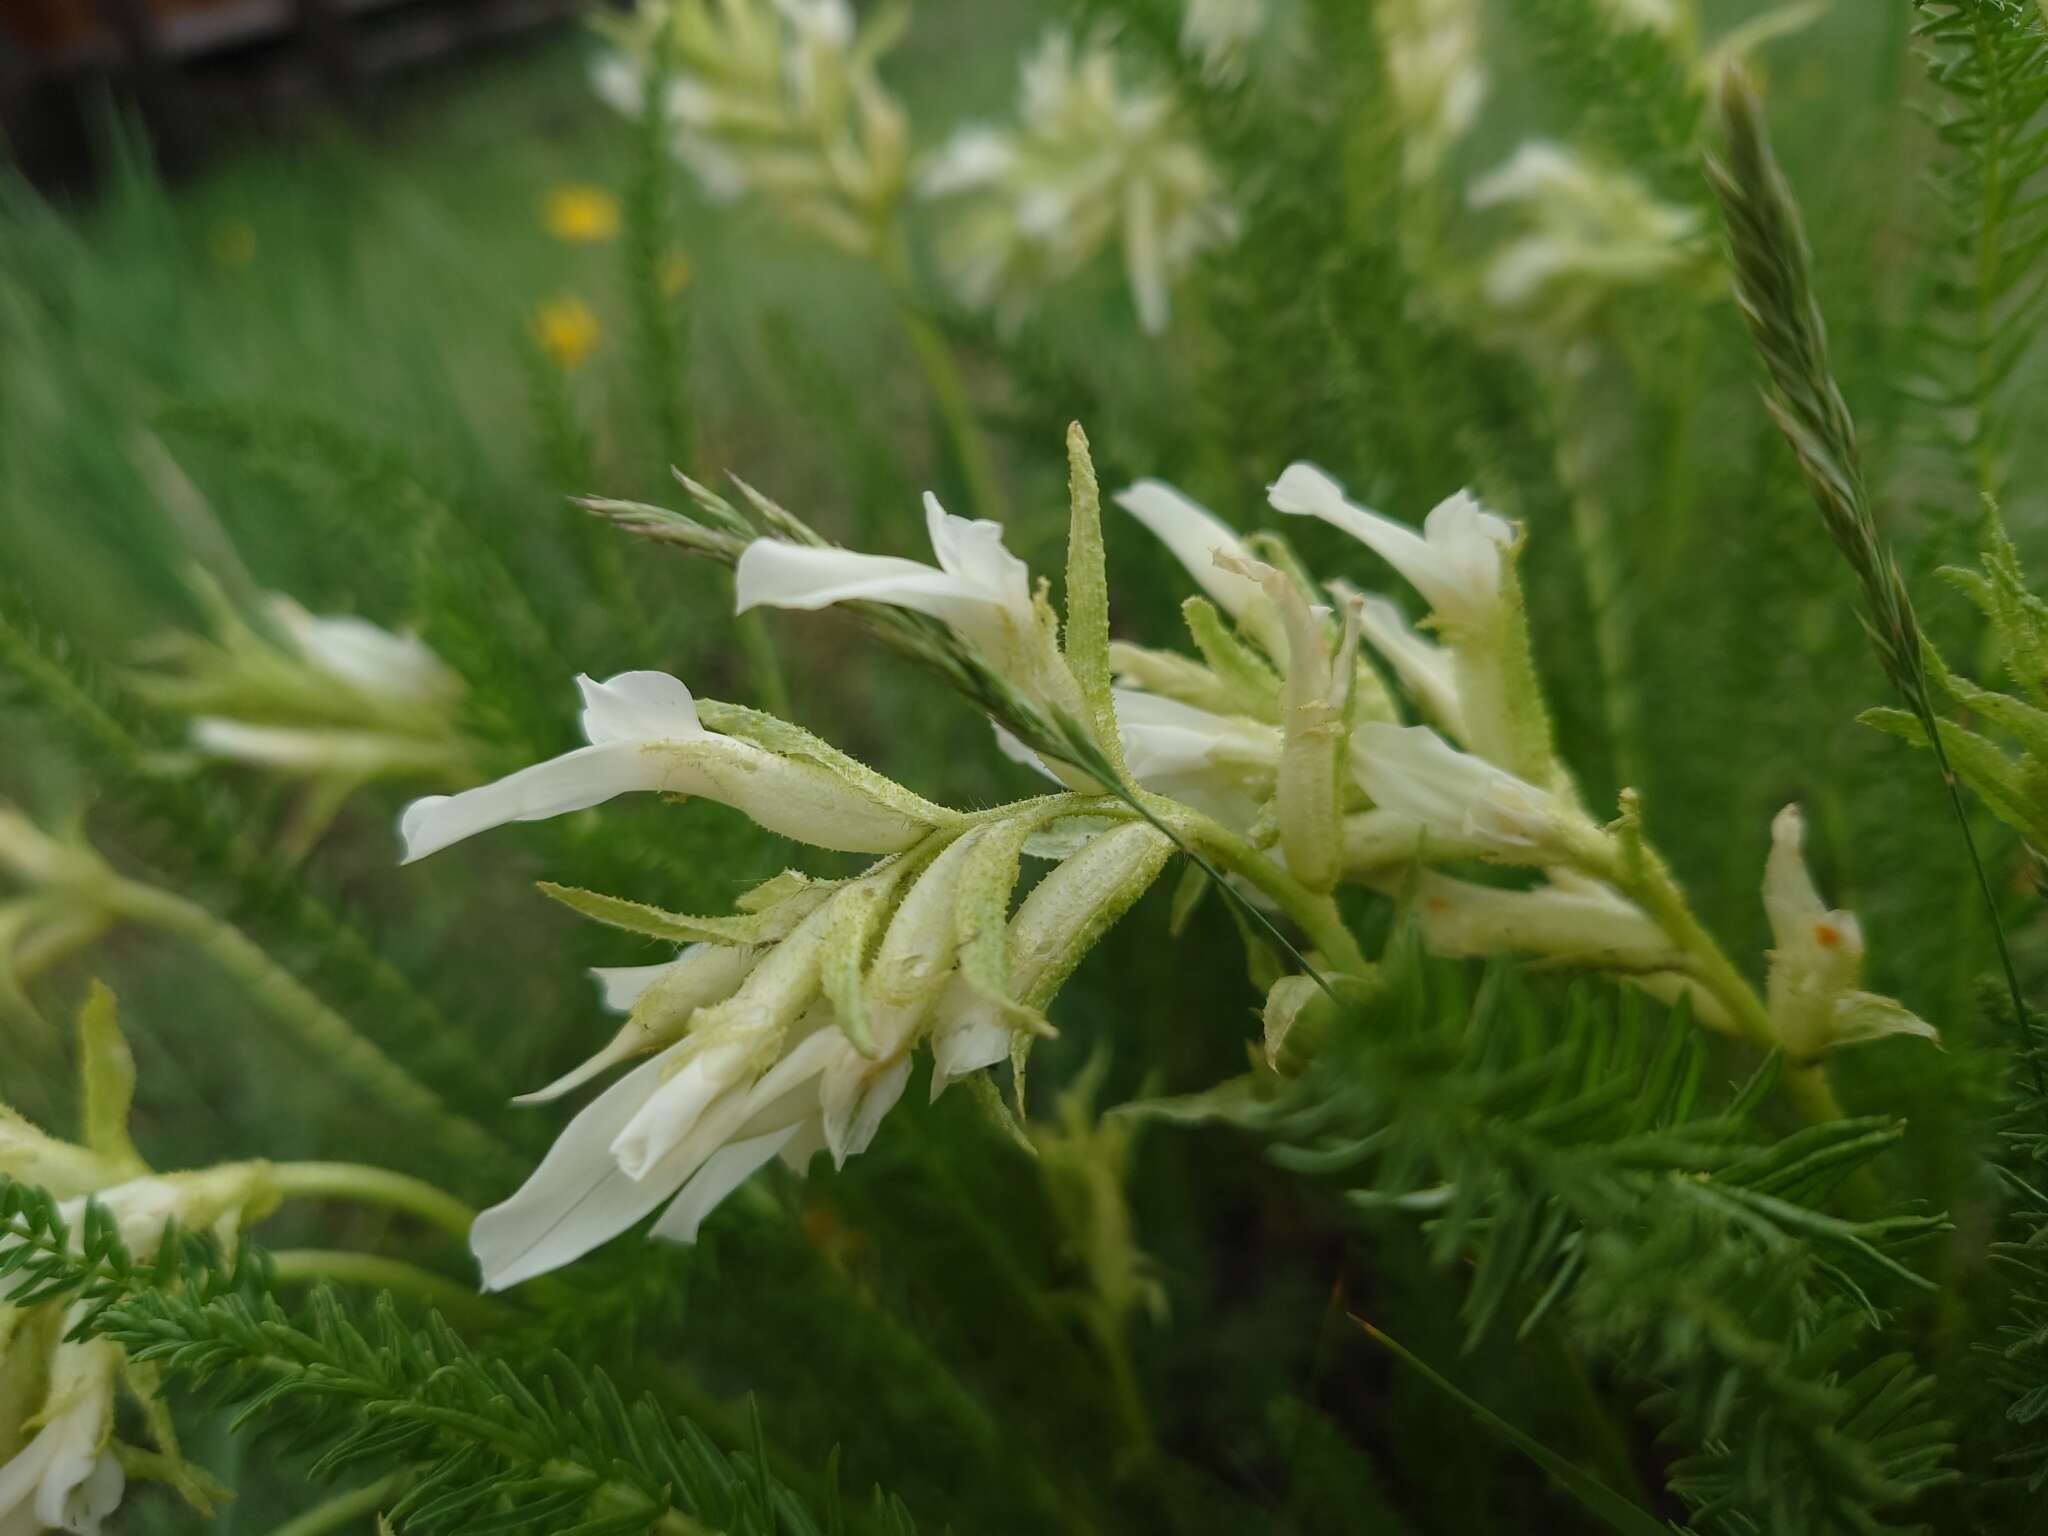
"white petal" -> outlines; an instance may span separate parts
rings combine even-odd
[[[970,589],[1028,622],[1031,609],[1029,567],[1004,546],[1002,525],[992,520],[961,518],[946,512],[934,494],[926,491],[923,498],[928,536],[941,569],[965,583]]]
[[[632,1180],[618,1166],[609,1149],[613,1140],[659,1085],[669,1056],[664,1055],[642,1065],[598,1097],[571,1121],[524,1185],[513,1196],[479,1215],[471,1228],[470,1245],[480,1264],[485,1290],[499,1290],[568,1263],[640,1220],[679,1187],[692,1169],[676,1167],[672,1178]]]
[[[759,606],[814,610],[842,602],[871,601],[909,608],[955,623],[968,606],[986,601],[980,593],[943,570],[907,559],[763,539],[754,541],[742,552],[735,575],[737,613]]]
[[[930,1096],[935,1100],[952,1082],[979,1070],[994,1066],[1009,1058],[1012,1030],[1001,1021],[992,1005],[983,1002],[977,1011],[935,1032],[931,1041],[934,1061]]]
[[[1237,758],[1278,758],[1278,735],[1269,728],[1234,720],[1185,703],[1136,689],[1118,688],[1112,690],[1119,730],[1130,772],[1141,781],[1202,771],[1227,752]]]
[[[842,1150],[837,1155],[842,1164],[845,1157],[858,1155],[868,1148],[887,1114],[900,1099],[911,1074],[912,1062],[907,1052],[870,1082],[861,1097],[855,1116],[845,1132]]]
[[[1364,595],[1360,609],[1360,627],[1367,640],[1390,663],[1406,689],[1437,724],[1454,735],[1464,737],[1465,725],[1450,655],[1414,632],[1397,606],[1383,597]]]
[[[625,792],[660,789],[671,767],[661,755],[633,742],[614,742],[579,749],[454,796],[429,796],[413,802],[402,815],[400,829],[406,848],[403,864],[413,862],[474,834],[512,822],[544,819],[601,804]]]
[[[1939,1044],[1939,1032],[1933,1025],[1915,1015],[1895,999],[1861,991],[1851,991],[1837,998],[1833,1005],[1834,1045],[1848,1045],[1862,1043],[1900,1034],[1922,1037]]]
[[[1803,854],[1804,826],[1797,804],[1785,806],[1772,821],[1772,845],[1767,859],[1762,895],[1776,946],[1786,950],[1806,943],[1811,925],[1828,917],[1827,909],[1809,873]]]
[[[601,683],[580,674],[575,680],[585,702],[581,718],[586,738],[594,745],[624,742],[680,741],[705,736],[691,692],[680,680],[659,671],[635,671],[617,674]]]
[[[1514,543],[1514,529],[1508,521],[1488,511],[1468,490],[1460,489],[1434,507],[1424,518],[1423,531],[1429,545],[1456,568],[1463,581],[1498,588],[1499,551]]]
[[[1012,761],[1033,769],[1056,783],[1064,783],[1041,756],[999,722],[991,720],[998,750],[1005,757]]]
[[[803,1127],[801,1122],[766,1135],[729,1143],[705,1161],[652,1228],[650,1236],[687,1245],[696,1241],[703,1220],[753,1173],[792,1143]]]
[[[844,1055],[827,1068],[820,1086],[820,1102],[825,1142],[837,1167],[867,1147],[883,1118],[901,1095],[911,1067],[908,1052],[881,1069],[848,1047]]]
[[[1555,802],[1541,790],[1476,756],[1456,750],[1428,727],[1401,727],[1370,721],[1354,730],[1354,767],[1362,787],[1378,808],[1416,820],[1432,835],[1457,842],[1478,838],[1499,855],[1533,848],[1552,829],[1557,817]]]
[[[821,1119],[814,1113],[795,1127],[795,1135],[782,1149],[780,1156],[785,1166],[798,1175],[803,1175],[816,1154],[826,1149]]]
[[[630,1179],[642,1180],[670,1153],[691,1136],[713,1102],[734,1087],[745,1060],[746,1047],[731,1043],[699,1048],[647,1098],[610,1144],[610,1152]]]
[[[592,967],[589,973],[599,984],[603,1005],[612,1012],[627,1013],[646,990],[662,977],[685,963],[704,946],[694,944],[687,947],[672,960],[653,964],[624,967]]]
[[[750,1134],[760,1134],[790,1118],[791,1101],[806,1099],[815,1103],[816,1091],[808,1085],[850,1046],[836,1025],[818,1028],[795,1043],[750,1089],[747,1100],[748,1117],[741,1129]]]
[[[41,1522],[31,1517],[45,1471],[60,1446],[56,1425],[46,1425],[35,1433],[13,1456],[0,1466],[0,1532],[7,1536],[20,1532],[25,1536],[36,1536],[43,1528]]]
[[[389,768],[406,756],[411,743],[373,731],[255,724],[216,716],[199,716],[191,721],[190,740],[198,751],[230,761],[293,772],[369,775]]]
[[[1411,527],[1350,502],[1337,482],[1314,465],[1298,462],[1289,466],[1269,488],[1269,504],[1283,513],[1313,516],[1345,531],[1375,551],[1438,607],[1437,591],[1445,584],[1438,577],[1439,559],[1422,535]]]
[[[621,53],[614,51],[600,56],[591,67],[591,82],[596,95],[610,107],[630,117],[638,117],[644,105],[644,86],[639,65]]]
[[[1474,181],[1468,192],[1467,201],[1473,208],[1485,208],[1505,203],[1544,199],[1556,194],[1576,180],[1580,163],[1559,145],[1549,140],[1536,139],[1523,142],[1507,161]]]
[[[960,129],[923,168],[918,178],[919,192],[926,197],[941,197],[992,183],[1009,173],[1018,158],[1013,138],[986,126],[977,125]]]
[[[1171,486],[1154,479],[1144,479],[1117,493],[1114,500],[1162,541],[1215,603],[1235,619],[1263,595],[1257,582],[1218,566],[1213,556],[1219,550],[1242,561],[1251,558],[1242,543],[1227,524]]]
[[[305,658],[327,673],[371,693],[427,700],[444,698],[461,688],[460,679],[415,635],[393,633],[357,616],[313,616],[291,599],[275,594],[266,606],[270,618],[290,639]]]
[[[645,999],[653,1006],[628,1021],[604,1047],[566,1074],[542,1088],[513,1098],[514,1104],[529,1105],[555,1100],[618,1064],[670,1044],[682,1034],[695,1010],[730,996],[759,957],[755,949],[701,943],[690,945],[673,961],[649,966],[593,969],[605,989],[607,1005],[622,1009],[631,1008]]]

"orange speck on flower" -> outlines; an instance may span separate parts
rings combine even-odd
[[[1424,904],[1427,909],[1434,913],[1444,913],[1451,910],[1451,903],[1443,897],[1431,897],[1426,899]]]
[[[575,297],[565,297],[542,304],[534,314],[533,331],[537,343],[553,362],[565,369],[573,369],[581,364],[599,344],[601,332],[597,316],[584,301]]]
[[[585,184],[571,184],[554,188],[546,199],[544,221],[550,234],[568,243],[596,243],[613,239],[619,231],[620,217],[616,200],[602,188]]]
[[[1814,924],[1813,935],[1816,943],[1825,948],[1833,948],[1839,946],[1842,941],[1841,931],[1831,923],[1823,921]]]

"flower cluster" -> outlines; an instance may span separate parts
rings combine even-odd
[[[920,191],[933,198],[962,200],[940,232],[940,251],[950,282],[965,304],[993,310],[1001,323],[1015,324],[1046,284],[1072,276],[1112,243],[1119,245],[1141,323],[1148,332],[1162,332],[1170,320],[1170,286],[1205,250],[1233,239],[1237,223],[1220,181],[1166,89],[1130,86],[1119,80],[1114,52],[1100,38],[1082,43],[1055,32],[1023,66],[1018,125],[1010,130],[980,124],[963,128],[921,171]]]
[[[645,111],[651,83],[661,81],[660,110],[676,156],[694,173],[707,195],[720,202],[756,195],[804,231],[859,256],[877,255],[906,182],[909,129],[902,110],[879,81],[873,64],[890,39],[880,31],[860,32],[847,0],[643,0],[632,17],[605,27],[611,46],[595,66],[594,82],[601,97],[619,111],[637,117]]]
[[[109,1218],[131,1257],[151,1258],[169,1226],[212,1231],[227,1241],[275,1207],[278,1197],[267,1164],[247,1161],[176,1174],[152,1174],[131,1143],[125,1126],[136,1070],[114,1021],[112,995],[98,987],[81,1015],[85,1143],[73,1144],[47,1134],[0,1104],[0,1177],[43,1188],[61,1201],[60,1213],[75,1239],[90,1200]],[[128,1477],[114,1439],[116,1398],[128,1366],[120,1349],[102,1339],[73,1337],[74,1311],[55,1301],[29,1307],[0,1301],[0,1532],[55,1530],[94,1536],[121,1501]],[[156,1446],[154,1469],[202,1510],[209,1500],[209,1481],[182,1461],[166,1415],[147,1386],[134,1387]]]
[[[841,881],[782,875],[742,897],[732,916],[686,917],[610,896],[549,888],[586,916],[684,947],[665,963],[599,972],[606,1000],[629,1018],[603,1049],[531,1099],[553,1099],[628,1061],[646,1057],[576,1115],[525,1187],[478,1220],[472,1238],[488,1286],[506,1286],[568,1262],[664,1206],[653,1235],[691,1241],[710,1210],[760,1166],[778,1157],[800,1170],[821,1149],[838,1164],[867,1147],[928,1044],[933,1092],[1018,1053],[1049,1027],[1041,1011],[1075,963],[1181,848],[1242,901],[1298,925],[1315,956],[1271,988],[1266,1011],[1269,1057],[1318,996],[1374,983],[1330,896],[1341,883],[1372,885],[1405,903],[1429,948],[1453,956],[1517,953],[1605,973],[1667,999],[1688,998],[1701,1022],[1786,1051],[1803,1068],[1836,1044],[1929,1028],[1896,1003],[1857,990],[1863,948],[1853,917],[1824,911],[1800,860],[1797,812],[1780,817],[1765,885],[1775,935],[1767,999],[1754,992],[1705,934],[1639,829],[1632,796],[1611,826],[1589,818],[1553,743],[1522,605],[1517,528],[1459,490],[1414,527],[1361,505],[1319,467],[1290,464],[1268,488],[1273,511],[1340,529],[1406,582],[1428,608],[1419,627],[1390,599],[1315,580],[1276,532],[1243,535],[1168,484],[1142,480],[1114,498],[1179,560],[1203,591],[1183,606],[1196,656],[1111,641],[1098,492],[1080,428],[1068,437],[1073,505],[1064,621],[992,521],[960,519],[925,497],[932,563],[840,549],[748,487],[748,512],[686,480],[703,521],[639,504],[593,504],[643,533],[734,563],[737,608],[846,609],[966,689],[990,714],[1004,751],[1055,779],[1065,792],[968,815],[931,803],[776,717],[705,700],[659,672],[582,680],[586,746],[481,787],[415,802],[401,820],[409,860],[491,827],[583,809],[633,790],[715,799],[809,845],[882,857]],[[1026,853],[1056,861],[1012,914],[1010,897]],[[1522,885],[1477,878],[1486,866],[1522,871]]]
[[[1467,198],[1474,208],[1512,208],[1526,221],[1526,231],[1497,250],[1483,271],[1482,292],[1487,303],[1514,324],[1555,333],[1575,331],[1604,298],[1619,290],[1695,279],[1712,266],[1702,209],[1659,201],[1634,175],[1601,165],[1547,140],[1530,140],[1506,162],[1472,184]]]
[[[1486,96],[1488,80],[1480,52],[1482,18],[1477,0],[1387,0],[1373,8],[1385,55],[1384,76],[1403,135],[1402,170],[1409,183],[1425,183],[1435,175],[1453,146],[1473,127]]]
[[[193,749],[205,755],[349,788],[376,778],[460,780],[469,775],[468,750],[452,719],[465,689],[461,679],[413,633],[393,633],[357,616],[315,616],[284,594],[264,594],[246,614],[209,584],[194,589],[208,610],[211,634],[171,633],[156,637],[141,659],[149,665],[133,679],[144,698],[189,717]]]
[[[528,1098],[548,1101],[633,1058],[648,1057],[581,1110],[521,1190],[479,1218],[471,1237],[488,1287],[505,1287],[568,1262],[664,1205],[653,1235],[690,1242],[707,1214],[755,1170],[776,1157],[801,1170],[822,1149],[838,1164],[865,1148],[908,1083],[916,1047],[930,1045],[933,1089],[1009,1057],[1019,1035],[1048,1030],[1040,1011],[1086,949],[1157,876],[1171,845],[1149,826],[1081,813],[1096,803],[1061,796],[969,817],[926,802],[790,725],[737,707],[698,702],[676,678],[644,671],[581,684],[588,745],[474,790],[415,802],[402,819],[407,859],[417,859],[490,827],[582,809],[635,789],[714,799],[741,809],[765,827],[823,848],[886,855],[858,877],[829,882],[784,875],[742,898],[736,916],[691,918],[581,892],[556,893],[589,916],[686,946],[669,962],[599,972],[606,1003],[629,1014],[618,1036],[581,1066]],[[784,548],[755,546],[743,602],[770,591],[796,606],[844,598],[936,604],[994,645],[1016,641],[1004,592],[946,590],[939,570],[903,589],[882,577],[805,567]],[[1011,916],[1008,901],[1027,852],[1059,860]],[[970,541],[983,565],[953,545],[955,588],[969,588],[993,556]]]

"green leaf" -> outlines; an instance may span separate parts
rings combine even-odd
[[[76,1021],[80,1040],[83,1143],[94,1152],[139,1171],[146,1166],[134,1146],[128,1128],[136,1081],[134,1058],[116,1023],[116,997],[103,982],[93,979]]]
[[[2036,843],[2048,836],[2048,823],[2034,797],[2026,792],[2019,766],[1991,740],[1947,720],[1936,722],[1943,746],[1954,772],[2001,820]],[[1914,713],[1895,707],[1877,707],[1861,712],[1859,722],[1894,735],[1919,747],[1929,745],[1924,725]]]
[[[1370,1323],[1353,1315],[1351,1320],[1369,1337],[1414,1369],[1441,1392],[1467,1410],[1488,1431],[1532,1460],[1607,1528],[1626,1536],[1672,1536],[1671,1528],[1614,1491],[1588,1473],[1528,1435],[1467,1394],[1410,1351]]]
[[[776,754],[821,768],[899,814],[936,828],[958,827],[966,820],[960,813],[924,799],[806,730],[768,713],[714,700],[698,700],[699,720],[711,731],[751,742]]]
[[[1124,766],[1112,695],[1109,650],[1109,603],[1099,489],[1084,430],[1077,421],[1069,425],[1067,433],[1071,514],[1066,579],[1066,620],[1063,641],[1064,656],[1088,708],[1098,742],[1120,772]]]
[[[872,1058],[877,1051],[868,1025],[864,973],[894,881],[864,883],[844,892],[833,907],[820,956],[820,989],[832,1004],[839,1027],[862,1054]]]
[[[731,917],[703,917],[670,912],[650,905],[600,893],[541,881],[536,886],[543,894],[588,918],[633,933],[679,943],[703,942],[728,945],[758,945],[782,939],[832,893],[832,887],[819,885],[802,890],[767,911]]]
[[[1281,719],[1281,677],[1264,657],[1236,637],[1213,604],[1201,597],[1191,597],[1182,604],[1182,614],[1192,640],[1225,691],[1231,712],[1275,724]]]

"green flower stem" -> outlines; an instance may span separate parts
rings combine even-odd
[[[1247,840],[1206,816],[1173,801],[1150,795],[1145,797],[1158,818],[1177,834],[1217,861],[1225,870],[1246,880],[1282,909],[1301,929],[1336,972],[1360,978],[1370,978],[1377,973],[1344,922],[1333,896],[1312,890],[1289,875]]]
[[[333,1496],[274,1529],[270,1536],[327,1536],[331,1533],[355,1527],[358,1522],[377,1513],[396,1498],[405,1486],[405,1473],[392,1474],[366,1485]]]
[[[404,1261],[380,1255],[344,1250],[293,1249],[274,1252],[271,1258],[277,1280],[289,1284],[332,1282],[409,1295],[453,1317],[486,1320],[498,1316],[500,1309],[467,1286]]]
[[[952,349],[915,294],[908,251],[900,226],[877,241],[876,265],[895,296],[898,316],[923,373],[930,396],[946,430],[978,516],[1007,523],[1009,507],[986,436],[982,430]]]
[[[1633,793],[1624,790],[1621,838],[1590,840],[1576,861],[1585,872],[1612,883],[1653,918],[1686,961],[1686,973],[1703,987],[1727,1013],[1734,1033],[1763,1051],[1780,1048],[1765,1003],[1691,909],[1685,895],[1661,857],[1643,841],[1635,822],[1636,811]],[[1818,1124],[1844,1117],[1823,1067],[1816,1063],[1788,1064],[1779,1082],[1806,1120]]]
[[[794,716],[784,670],[765,614],[758,610],[737,615],[734,625],[755,694],[763,711],[786,719]]]
[[[339,1198],[389,1207],[421,1218],[456,1237],[466,1239],[475,1214],[470,1207],[429,1182],[404,1174],[357,1163],[301,1161],[271,1164],[270,1178],[273,1189],[283,1198]]]
[[[1008,522],[1009,504],[994,466],[993,455],[975,414],[953,352],[931,319],[906,298],[898,304],[899,316],[923,372],[934,403],[947,430],[978,516]]]
[[[302,1047],[327,1061],[375,1098],[425,1127],[443,1151],[472,1166],[502,1169],[511,1165],[507,1148],[481,1126],[451,1110],[441,1098],[365,1037],[236,927],[196,903],[158,888],[115,876],[99,893],[107,908],[118,915],[185,938],[243,984]]]

